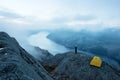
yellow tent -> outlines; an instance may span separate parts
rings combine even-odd
[[[100,57],[96,56],[94,56],[90,63],[90,65],[97,67],[101,67],[102,65],[102,61]]]

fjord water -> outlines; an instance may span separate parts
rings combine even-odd
[[[37,46],[43,49],[47,50],[54,55],[58,53],[63,53],[69,50],[63,46],[56,43],[48,39],[47,37],[49,34],[49,32],[39,32],[39,33],[32,35],[28,38],[29,43],[34,46]]]

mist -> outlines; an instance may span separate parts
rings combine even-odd
[[[10,36],[15,37],[21,46],[26,49],[29,53],[33,55],[37,55],[38,54],[34,49],[34,47],[30,44],[29,39],[33,37],[30,36],[36,36],[41,32],[46,32],[50,33],[59,31],[60,30],[66,30],[70,31],[79,32],[85,30],[91,32],[95,33],[93,34],[99,34],[96,32],[100,32],[105,30],[106,29],[111,29],[111,28],[115,29],[119,29],[120,27],[120,22],[119,24],[120,19],[119,15],[120,13],[119,9],[120,5],[118,4],[119,2],[119,0],[109,0],[108,2],[103,0],[98,1],[92,0],[94,1],[84,0],[86,1],[78,0],[73,1],[71,0],[60,1],[50,0],[52,1],[46,0],[47,1],[36,0],[24,1],[26,0],[19,1],[11,0],[13,1],[3,0],[0,4],[0,31],[2,31],[7,32]],[[41,40],[37,39],[38,42]],[[32,38],[33,41],[32,42],[35,40],[33,39]],[[38,46],[40,45],[35,45]]]
[[[65,21],[61,21],[65,19],[66,18],[61,19],[61,17],[59,20],[59,18],[49,22],[33,21],[26,19],[26,17],[21,17],[19,14],[17,18],[15,17],[12,17],[8,18],[10,17],[2,18],[2,19],[0,23],[0,31],[2,31],[6,32],[11,36],[16,38],[20,45],[24,48],[31,54],[34,56],[38,55],[38,54],[34,48],[33,45],[36,46],[40,46],[38,45],[34,45],[36,44],[31,45],[29,42],[29,38],[33,35],[37,35],[40,32],[50,32],[48,33],[55,32],[60,30],[64,30],[62,31],[66,30],[70,31],[79,32],[83,30],[86,30],[92,32],[97,32],[104,31],[102,30],[109,28],[107,29],[111,28],[101,24],[90,24],[92,23],[84,25],[83,26],[83,22],[82,25],[77,23],[66,24],[63,22],[67,22],[67,20]],[[14,22],[15,21],[11,22],[10,21],[12,20],[17,20]],[[114,27],[115,29],[120,27]],[[38,42],[41,40],[37,39]],[[20,21],[18,18],[21,18]],[[83,18],[85,17],[87,16],[83,16]],[[53,53],[51,54],[55,54],[57,53]],[[9,14],[9,12],[6,13]],[[12,14],[11,12],[10,14]],[[59,22],[59,26],[58,24]],[[54,47],[53,49],[55,49]],[[34,39],[33,40],[34,42]]]

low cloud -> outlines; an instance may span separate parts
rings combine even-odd
[[[18,14],[7,11],[3,10],[5,11],[1,10],[0,11],[0,16],[2,16],[8,18],[13,18],[11,19],[15,18],[13,19],[19,18],[23,18],[23,16],[18,15]]]
[[[53,18],[49,20],[43,20],[43,21],[33,17],[27,16],[22,16],[16,13],[8,11],[1,10],[0,13],[0,31],[4,31],[8,33],[11,36],[15,37],[22,46],[23,47],[27,50],[32,53],[35,52],[33,47],[28,43],[28,38],[29,36],[42,30],[48,30],[65,29],[70,29],[78,31],[82,29],[84,29],[93,30],[93,31],[101,29],[110,27],[110,24],[109,26],[105,25],[104,24],[104,23],[95,16],[91,15],[74,15],[68,16],[70,15],[66,16],[67,15],[63,16],[56,16]],[[120,27],[119,25],[118,27]]]

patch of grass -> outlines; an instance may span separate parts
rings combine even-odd
[[[44,66],[45,70],[49,73],[50,73],[57,67],[55,66],[50,66],[52,67],[48,66]]]

